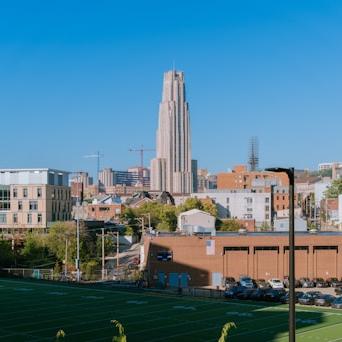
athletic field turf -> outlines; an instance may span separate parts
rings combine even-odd
[[[231,331],[229,341],[287,341],[287,305],[269,305],[262,303],[242,302],[191,298],[145,292],[94,288],[83,286],[73,286],[65,284],[0,278],[0,341],[53,341],[57,331],[62,328],[66,334],[66,341],[109,341],[116,332],[109,320],[116,319],[122,322],[126,330],[128,342],[141,341],[217,341],[222,325],[228,321],[234,321],[238,328]],[[297,341],[342,341],[342,311],[327,309],[317,309],[313,307],[297,307]]]

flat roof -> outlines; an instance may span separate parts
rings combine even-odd
[[[19,168],[15,169],[9,168],[5,168],[7,169],[0,169],[0,172],[24,172],[29,171],[27,172],[44,171],[51,171],[59,173],[66,173],[68,174],[72,172],[66,171],[50,168]]]
[[[258,237],[267,236],[289,236],[289,231],[275,232],[247,232],[243,233],[235,232],[224,232],[216,231],[216,237],[221,237],[244,236]],[[342,231],[319,231],[314,233],[306,231],[296,231],[294,236],[342,236]],[[148,236],[154,237],[158,236],[159,237],[189,237],[189,235],[182,234],[178,232],[158,232],[158,235],[154,234],[147,233]],[[191,236],[211,236],[211,233],[198,233]]]

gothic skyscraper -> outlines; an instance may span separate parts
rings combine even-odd
[[[185,73],[173,70],[164,73],[162,100],[159,107],[159,121],[156,138],[156,158],[151,161],[151,190],[168,191],[172,193],[177,193],[184,194],[193,192],[193,181],[191,151],[191,143],[189,107],[186,101],[184,74]]]

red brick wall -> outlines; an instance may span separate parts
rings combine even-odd
[[[211,285],[211,276],[213,272],[220,272],[223,277],[230,276],[237,278],[241,275],[246,274],[256,279],[260,278],[269,279],[273,277],[283,278],[288,275],[288,251],[284,248],[289,246],[287,235],[271,234],[243,235],[230,234],[226,236],[206,237],[191,236],[145,237],[145,260],[147,257],[147,267],[151,277],[159,271],[170,272],[188,272],[191,277],[190,286]],[[326,278],[333,277],[342,278],[342,235],[324,235],[296,234],[296,246],[307,246],[308,250],[296,250],[296,277],[307,277],[311,278],[318,277]],[[157,261],[156,252],[169,249],[173,255],[173,260],[169,262]],[[215,241],[215,255],[206,255],[206,242],[209,238]],[[313,249],[318,246],[338,246],[339,253],[333,249]],[[249,252],[245,250],[224,250],[224,247],[234,248],[249,247]],[[275,250],[260,250],[261,247],[279,247]]]

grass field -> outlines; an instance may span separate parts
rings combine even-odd
[[[53,341],[57,331],[62,328],[66,333],[66,341],[109,341],[116,332],[109,320],[116,319],[122,322],[126,330],[128,342],[141,341],[217,341],[222,325],[228,321],[235,321],[237,329],[232,330],[229,341],[287,341],[287,305],[268,305],[263,303],[241,302],[192,298],[133,291],[92,288],[84,286],[72,286],[65,284],[0,278],[0,341]],[[342,341],[342,311],[297,306],[297,341]]]

